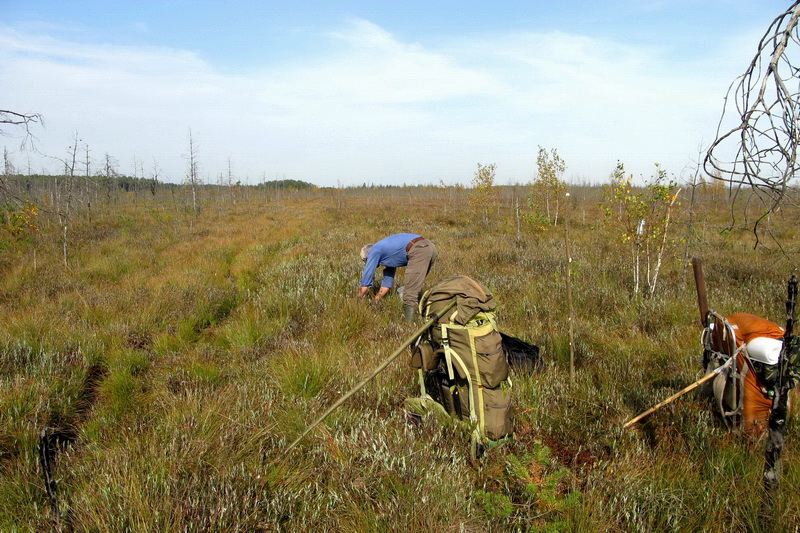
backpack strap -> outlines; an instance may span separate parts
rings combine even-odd
[[[450,324],[442,325],[443,341],[446,329],[466,330],[468,334],[472,367],[474,370],[474,374],[469,373],[460,357],[450,348],[448,343],[445,351],[446,355],[449,349],[451,360],[457,361],[468,381],[470,389],[470,420],[477,423],[477,435],[481,441],[487,439],[485,421],[485,406],[483,394],[484,386],[481,381],[479,363],[475,341],[476,337],[480,337],[497,330],[494,318],[494,313],[479,313],[465,325],[454,324],[455,312],[450,318]]]
[[[715,323],[719,325],[719,331],[715,331],[711,325],[703,330],[701,341],[704,349],[703,364],[706,372],[713,363],[718,367],[733,358],[732,364],[721,371],[719,375],[713,380],[711,388],[717,409],[729,429],[737,429],[738,421],[743,411],[744,397],[744,381],[750,366],[750,358],[747,352],[745,343],[736,348],[736,333],[725,318],[715,314]],[[742,355],[745,364],[739,366],[738,355]]]
[[[494,312],[479,312],[464,325],[456,324],[455,320],[458,315],[457,309],[449,315],[447,324],[440,323],[441,343],[444,352],[448,378],[452,381],[456,380],[454,366],[459,370],[460,374],[466,377],[469,391],[469,420],[476,425],[476,436],[481,440],[486,439],[485,416],[485,408],[483,394],[483,386],[481,382],[477,352],[474,339],[494,331],[498,331]],[[469,337],[469,342],[472,361],[472,366],[475,370],[474,374],[469,372],[467,366],[459,354],[455,352],[450,345],[449,330],[467,330]],[[424,393],[423,375],[420,373],[420,386]],[[429,303],[425,310],[427,315],[430,311]],[[460,409],[460,400],[458,404]]]
[[[454,381],[453,362],[454,357],[457,358],[457,355],[450,345],[450,340],[448,334],[448,324],[440,324],[441,334],[441,341],[445,356],[446,365],[448,373],[448,378]],[[468,376],[470,374],[466,373],[464,374]]]
[[[485,328],[479,327],[468,328],[470,349],[473,361],[472,360],[473,367],[475,370],[475,380],[478,390],[478,411],[480,414],[478,422],[479,427],[478,428],[480,437],[486,438],[485,421],[485,408],[483,394],[483,389],[484,387],[481,381],[479,365],[475,343],[475,337],[487,334],[482,331]],[[476,335],[476,333],[481,333],[481,335]]]
[[[421,368],[419,369],[418,370],[418,378],[420,389],[420,396],[423,398],[428,397],[428,396],[424,381],[425,371]]]
[[[467,380],[469,391],[469,397],[470,419],[471,422],[477,422],[483,419],[482,410],[478,411],[475,404],[475,393],[472,378],[465,364],[458,354],[451,350],[452,354],[452,361],[454,361],[457,366],[459,366],[464,375],[467,376]],[[482,395],[478,395],[480,403],[482,407]]]

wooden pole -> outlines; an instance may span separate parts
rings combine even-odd
[[[299,443],[299,441],[326,418],[349,398],[357,392],[382,371],[433,324],[447,311],[457,304],[455,298],[439,312],[439,316],[434,316],[430,318],[392,354],[366,377],[332,405],[286,448],[285,453],[287,453]]]
[[[702,267],[702,259],[693,256],[692,263],[697,293],[698,305],[699,307],[701,324],[705,327],[707,326],[707,319],[708,307],[706,291]]]
[[[698,387],[713,378],[717,375],[732,362],[735,358],[731,357],[727,362],[716,369],[670,397],[632,419],[623,425],[623,429],[627,428],[673,401],[683,395]]]

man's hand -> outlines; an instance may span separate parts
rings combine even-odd
[[[389,287],[380,287],[380,288],[375,297],[374,301],[377,302],[381,300],[388,293],[390,289]]]

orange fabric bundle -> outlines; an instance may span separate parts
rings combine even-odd
[[[745,433],[756,436],[761,435],[766,428],[771,413],[772,399],[764,394],[762,384],[758,379],[752,366],[745,362],[743,355],[738,355],[738,365],[748,364],[749,368],[744,380],[743,416]],[[733,328],[737,338],[737,346],[745,344],[758,337],[763,337],[782,340],[785,330],[773,322],[749,313],[737,313],[725,317]]]

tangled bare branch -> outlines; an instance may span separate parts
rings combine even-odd
[[[43,124],[43,119],[41,115],[37,113],[32,113],[28,114],[15,112],[13,111],[0,109],[0,125],[5,124],[24,127],[25,133],[22,143],[22,147],[24,148],[27,142],[35,139],[35,138],[30,129],[33,124]],[[0,129],[0,135],[5,136],[10,135],[2,129]]]
[[[800,44],[798,22],[800,18],[800,1],[796,1],[789,9],[774,20],[759,43],[756,55],[745,72],[732,83],[727,94],[715,141],[708,149],[704,162],[704,170],[711,177],[731,184],[737,192],[743,187],[749,188],[764,203],[764,211],[753,227],[756,235],[759,222],[786,201],[798,167],[797,153],[799,140],[798,125],[800,98],[800,69],[792,63],[791,55]],[[723,130],[723,124],[733,111],[728,105],[734,105],[736,126],[728,131]]]

